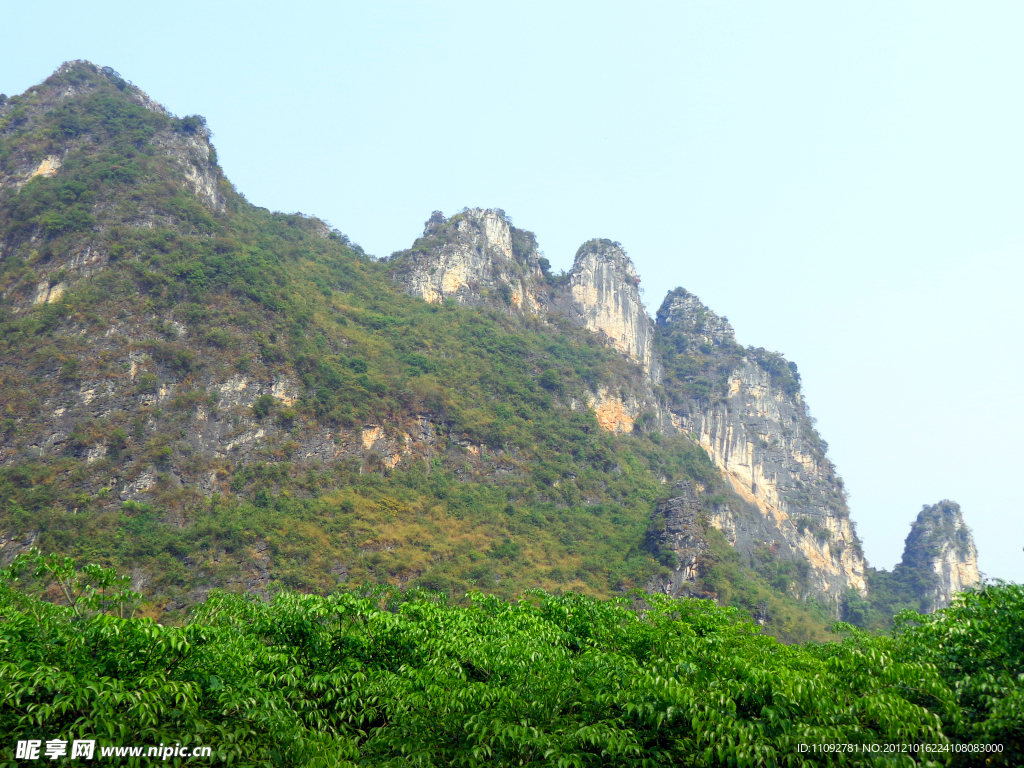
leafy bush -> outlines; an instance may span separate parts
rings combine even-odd
[[[253,414],[258,419],[262,419],[266,417],[276,405],[276,400],[270,394],[263,394],[258,397],[252,407]]]

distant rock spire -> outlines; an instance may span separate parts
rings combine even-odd
[[[930,506],[925,505],[917,517],[906,540],[902,560],[895,570],[895,576],[912,585],[924,611],[933,611],[947,607],[956,593],[978,585],[981,580],[976,546],[970,530],[965,523],[959,504],[946,499]]]

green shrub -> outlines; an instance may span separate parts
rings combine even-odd
[[[263,394],[258,397],[252,407],[253,414],[256,418],[261,420],[267,416],[273,409],[276,405],[276,401],[274,397],[268,394]]]

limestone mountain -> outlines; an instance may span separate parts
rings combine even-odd
[[[758,612],[769,630],[793,638],[820,636],[821,621],[866,598],[866,568],[839,479],[803,401],[796,367],[775,353],[738,345],[730,325],[681,288],[669,293],[654,322],[643,307],[636,268],[620,244],[599,238],[583,243],[568,274],[553,275],[533,233],[516,227],[500,209],[467,209],[448,218],[435,211],[413,247],[378,262],[321,220],[254,207],[224,178],[202,117],[176,118],[111,69],[73,61],[27,92],[0,104],[0,561],[33,544],[128,568],[157,611],[177,611],[217,587],[263,593],[274,584],[312,590],[376,581],[462,592],[472,587],[511,595],[533,586],[608,595],[639,587],[710,596]]]
[[[906,540],[903,556],[894,571],[894,576],[912,590],[914,597],[919,600],[921,609],[928,612],[947,607],[955,593],[980,585],[982,579],[978,569],[977,550],[970,530],[966,525],[959,505],[949,500],[944,500],[932,505],[925,505],[917,517]]]
[[[343,582],[391,581],[459,592],[473,586],[512,595],[531,586],[609,594],[645,584],[663,568],[643,546],[651,512],[666,483],[690,477],[714,489],[718,476],[702,451],[679,434],[664,439],[626,428],[604,429],[590,405],[606,393],[613,410],[646,386],[643,369],[583,327],[511,310],[499,287],[483,301],[423,302],[388,275],[401,264],[375,261],[317,218],[272,213],[249,204],[222,175],[201,118],[172,116],[112,70],[72,61],[41,84],[0,104],[0,559],[6,561],[31,544],[129,568],[156,611],[176,611],[216,587],[264,592],[272,583],[322,591]],[[507,227],[501,215],[484,216],[480,229],[450,233],[508,267],[500,276],[549,289],[531,235]]]

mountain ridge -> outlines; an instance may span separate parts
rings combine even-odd
[[[639,299],[637,270],[618,242],[597,239],[583,244],[569,273],[553,276],[533,237],[497,209],[468,209],[448,219],[436,211],[413,247],[378,263],[317,218],[272,213],[248,205],[222,174],[202,117],[174,118],[111,70],[73,61],[35,88],[0,105],[0,317],[5,329],[0,391],[6,401],[0,447],[3,559],[33,540],[64,548],[85,532],[133,541],[127,548],[92,541],[107,561],[132,562],[140,580],[175,610],[218,584],[264,592],[273,582],[323,590],[339,579],[373,579],[450,589],[540,586],[608,592],[655,583],[725,597],[733,582],[708,590],[709,561],[680,581],[668,548],[648,545],[656,505],[678,481],[691,483],[708,541],[704,558],[732,556],[715,547],[725,540],[738,555],[747,578],[774,587],[781,599],[824,602],[833,616],[842,613],[849,589],[865,597],[865,566],[840,483],[803,405],[796,369],[775,353],[738,346],[727,323],[679,288],[652,320]]]

